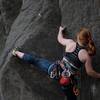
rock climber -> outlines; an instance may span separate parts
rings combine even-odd
[[[77,100],[77,94],[78,96],[80,92],[79,90],[80,86],[78,85],[78,81],[80,78],[80,74],[81,74],[80,70],[83,66],[84,64],[86,71],[86,73],[90,76],[94,77],[95,78],[100,78],[100,73],[96,72],[93,68],[92,63],[92,55],[93,57],[96,53],[96,50],[94,42],[92,36],[92,34],[89,29],[85,28],[81,28],[79,32],[76,34],[76,38],[75,40],[63,37],[66,32],[64,27],[60,26],[57,38],[58,42],[65,47],[65,53],[62,59],[62,60],[57,61],[53,62],[39,56],[38,56],[35,54],[32,55],[32,54],[23,53],[23,52],[17,49],[13,49],[12,52],[13,55],[24,61],[34,65],[35,66],[42,70],[42,71],[47,73],[50,77],[50,78],[54,79],[58,81],[61,87],[61,88],[66,96],[67,96],[67,100]]]

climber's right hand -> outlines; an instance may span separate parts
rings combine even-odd
[[[59,31],[61,31],[62,32],[64,28],[61,26],[59,27]]]

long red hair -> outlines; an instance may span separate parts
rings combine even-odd
[[[85,46],[87,51],[90,56],[94,56],[96,53],[96,48],[94,42],[92,38],[92,35],[89,29],[85,28],[81,28],[77,35],[77,37],[79,40],[81,44]]]

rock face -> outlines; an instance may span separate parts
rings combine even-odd
[[[30,67],[31,65],[25,63],[16,58],[12,57],[11,52],[12,49],[16,47],[20,47],[20,49],[24,52],[34,53],[35,52],[42,56],[47,58],[50,59],[55,60],[59,54],[58,48],[60,50],[56,40],[57,34],[61,19],[60,14],[59,4],[58,0],[52,1],[54,0],[24,0],[21,7],[20,12],[14,22],[12,26],[6,41],[5,47],[2,53],[1,57],[0,66],[1,64],[0,75],[0,100],[48,100],[53,100],[57,99],[59,100],[65,98],[63,97],[62,97],[60,93],[59,86],[53,84],[55,83],[49,79],[47,75],[40,71],[40,72]],[[5,13],[8,14],[9,16],[9,13]],[[11,19],[6,19],[9,20]]]
[[[0,45],[1,43],[0,48],[0,55],[2,50],[3,50],[5,42],[11,28],[11,26],[18,15],[22,4],[22,1],[20,0],[0,0]]]
[[[12,57],[11,52],[12,48],[18,47],[24,52],[30,53],[34,53],[34,52],[43,57],[53,61],[58,59],[62,57],[62,53],[63,51],[58,43],[56,38],[57,36],[58,29],[60,25],[61,24],[67,26],[69,31],[70,31],[74,34],[67,34],[72,37],[76,34],[75,33],[79,30],[79,28],[84,26],[88,27],[92,30],[94,38],[97,48],[97,54],[94,58],[94,65],[97,66],[95,69],[100,70],[99,66],[99,62],[98,58],[100,58],[100,52],[99,54],[100,46],[100,33],[99,35],[100,29],[99,30],[100,24],[100,1],[98,0],[88,0],[90,1],[84,0],[38,0],[0,0],[0,35],[0,56],[1,54],[0,61],[0,100],[56,100],[64,100],[64,98],[61,94],[61,92],[57,83],[49,79],[47,75],[31,65],[23,62],[15,57]],[[100,88],[99,81],[86,76],[87,75],[82,75],[82,90],[81,95],[79,99],[84,100],[99,100],[100,98],[99,94],[100,90]]]

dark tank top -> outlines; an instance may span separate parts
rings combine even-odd
[[[69,62],[75,66],[77,68],[75,69],[80,69],[83,65],[83,63],[79,60],[78,55],[78,54],[81,49],[85,49],[85,48],[81,46],[77,43],[76,44],[76,49],[72,52],[65,52],[64,57],[64,58],[68,60],[68,62]]]

